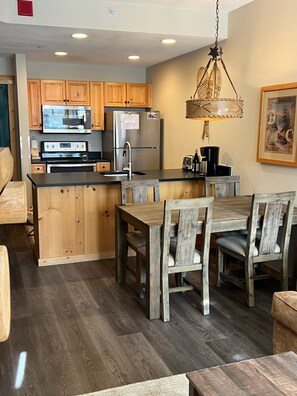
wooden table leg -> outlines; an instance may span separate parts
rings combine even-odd
[[[146,303],[147,315],[150,320],[160,318],[160,271],[161,267],[160,260],[161,251],[160,247],[161,239],[160,226],[158,225],[148,227],[147,238],[146,261],[147,263],[146,270],[148,290],[146,292]]]
[[[198,392],[194,386],[190,383],[189,384],[189,396],[198,396]]]
[[[126,235],[128,230],[128,226],[126,222],[121,218],[121,213],[117,206],[116,208],[115,219],[116,224],[115,225],[115,255],[116,278],[116,282],[119,284],[125,282],[127,263],[127,246]]]

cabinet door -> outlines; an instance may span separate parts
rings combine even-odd
[[[65,81],[61,80],[41,80],[41,98],[42,104],[58,104],[58,105],[62,104],[66,104],[65,85]]]
[[[109,172],[110,170],[110,163],[108,162],[97,162],[96,166],[97,172]]]
[[[148,105],[148,93],[147,84],[139,83],[140,84],[132,83],[127,83],[127,107],[147,107]]]
[[[104,96],[105,106],[118,107],[126,107],[126,83],[107,82],[105,83],[104,84]]]
[[[89,106],[90,104],[90,83],[87,81],[66,81],[66,91],[67,105],[85,105]]]
[[[103,87],[103,83],[101,82],[91,82],[90,86],[91,94],[92,119],[92,130],[103,130],[104,128],[104,104]]]
[[[33,174],[37,174],[46,173],[46,165],[44,164],[31,164],[31,171]]]
[[[40,80],[28,80],[27,88],[28,92],[28,97],[29,119],[29,129],[32,130],[40,130],[42,129],[41,120],[41,101],[40,84]]]

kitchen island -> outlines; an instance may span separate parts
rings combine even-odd
[[[67,173],[30,174],[27,176],[32,183],[34,235],[34,249],[39,266],[70,263],[110,258],[115,256],[115,205],[120,204],[120,182],[128,178],[124,176],[108,176],[95,172],[75,172]],[[142,175],[132,175],[133,180],[160,179],[160,199],[173,198],[180,199],[203,196],[204,175],[176,169],[167,169],[165,170],[144,170]]]

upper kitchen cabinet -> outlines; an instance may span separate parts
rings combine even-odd
[[[138,83],[140,84],[132,83],[127,83],[126,85],[127,99],[127,107],[151,107],[151,84],[144,84]]]
[[[74,81],[52,80],[41,80],[41,98],[42,104],[65,105],[90,105],[90,83],[87,81]]]
[[[151,106],[151,85],[142,83],[127,83],[105,82],[104,85],[104,94],[105,106],[114,107],[127,107],[146,108]]]
[[[91,98],[92,116],[92,130],[103,130],[104,128],[104,101],[103,86],[103,82],[91,82],[90,85]]]
[[[28,80],[27,87],[28,97],[29,119],[29,129],[32,130],[41,130],[42,128],[41,115],[41,105],[40,84],[40,80]]]

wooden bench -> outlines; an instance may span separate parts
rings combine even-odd
[[[10,288],[9,262],[7,249],[6,246],[1,245],[0,248],[0,342],[6,341],[9,336],[10,330],[11,317]]]
[[[25,223],[27,220],[27,198],[26,183],[23,181],[11,181],[13,173],[13,159],[9,147],[2,147],[0,150],[0,224],[12,224]]]

